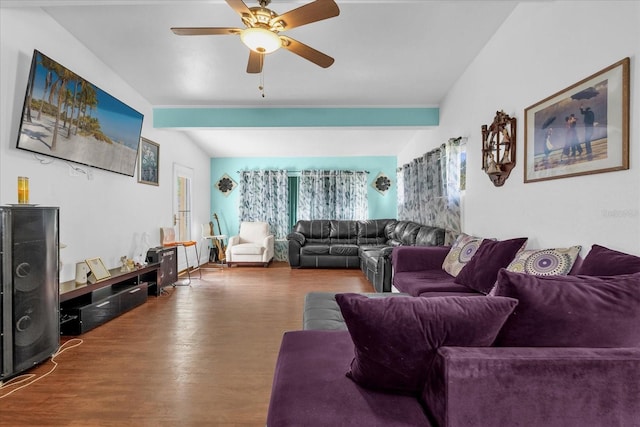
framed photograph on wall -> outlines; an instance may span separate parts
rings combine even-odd
[[[630,80],[629,68],[630,61],[628,57],[525,109],[525,183],[628,169],[629,165],[629,128]]]
[[[158,186],[159,184],[159,155],[160,145],[145,138],[141,138],[138,174],[138,182]]]

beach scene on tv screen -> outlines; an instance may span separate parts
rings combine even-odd
[[[140,113],[125,104],[41,53],[35,50],[25,101],[18,143],[18,148],[131,176],[134,175],[143,117]]]

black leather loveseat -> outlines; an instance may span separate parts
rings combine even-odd
[[[298,221],[293,230],[288,236],[289,262],[292,268],[360,268],[374,287],[377,292],[391,292],[391,253],[393,247],[410,245],[433,246],[444,244],[445,231],[441,228],[424,225],[409,221],[400,221],[393,219],[380,219],[359,221],[339,220],[316,220]]]

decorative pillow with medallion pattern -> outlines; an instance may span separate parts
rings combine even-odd
[[[547,276],[568,275],[577,259],[582,246],[573,246],[566,248],[553,248],[537,250],[525,250],[519,253],[513,261],[507,266],[507,270],[512,272],[525,273],[540,276]]]
[[[458,237],[452,246],[442,265],[442,269],[452,276],[456,277],[467,263],[470,261],[484,239],[480,237],[471,236],[463,233],[458,236]]]

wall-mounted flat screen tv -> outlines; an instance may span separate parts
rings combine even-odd
[[[134,176],[143,120],[143,115],[47,56],[35,49],[33,56],[20,125],[17,148],[36,153],[130,176]]]

